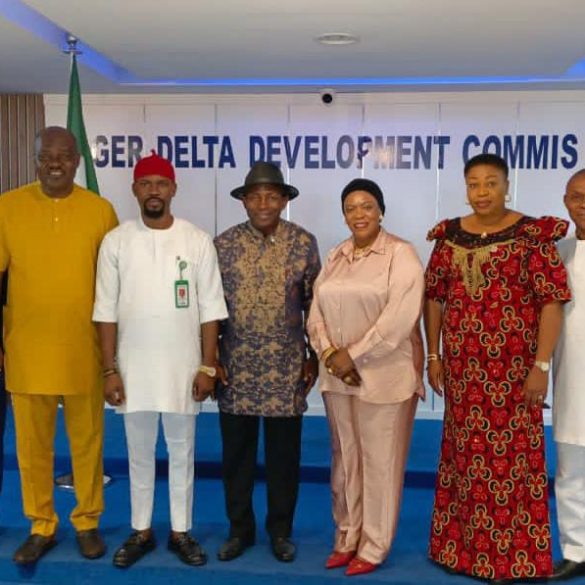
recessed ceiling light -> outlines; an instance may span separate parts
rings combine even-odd
[[[317,42],[326,45],[349,45],[357,43],[360,39],[356,36],[348,33],[324,33],[316,38]]]

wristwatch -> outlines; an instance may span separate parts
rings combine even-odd
[[[543,373],[545,373],[549,372],[550,368],[550,363],[548,362],[536,360],[533,364],[540,369]]]
[[[212,378],[215,378],[217,374],[217,371],[215,367],[205,366],[206,365],[203,365],[199,366],[198,371],[203,373]]]

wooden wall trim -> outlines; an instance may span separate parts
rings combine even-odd
[[[34,149],[34,137],[45,125],[45,114],[43,96],[39,94],[1,94],[0,99],[0,193],[19,187],[35,180]]]

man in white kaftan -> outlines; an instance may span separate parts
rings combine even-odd
[[[155,449],[159,423],[161,418],[169,456],[169,482],[171,525],[168,547],[186,564],[201,565],[206,562],[206,554],[191,534],[193,499],[195,414],[199,411],[199,403],[214,391],[218,321],[227,317],[227,313],[214,245],[209,235],[188,222],[172,217],[169,206],[176,190],[173,165],[154,154],[139,161],[135,168],[133,190],[141,208],[141,218],[124,223],[106,236],[100,249],[93,320],[98,323],[103,356],[106,400],[124,415],[129,458],[133,533],[115,553],[113,561],[115,566],[127,568],[155,547],[151,526],[155,479]]]
[[[572,176],[567,185],[564,201],[571,218],[576,226],[576,236],[559,242],[558,248],[567,270],[573,300],[564,305],[564,322],[555,353],[554,366],[554,395],[553,412],[554,434],[557,450],[557,467],[555,485],[560,541],[563,558],[555,567],[553,578],[564,579],[585,574],[585,376],[583,371],[585,344],[585,168]]]

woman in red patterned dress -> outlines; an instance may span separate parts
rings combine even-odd
[[[425,325],[427,337],[429,383],[439,395],[445,394],[445,408],[441,454],[437,479],[430,542],[430,557],[451,572],[462,573],[498,582],[551,575],[552,565],[542,409],[547,390],[549,364],[562,320],[562,303],[570,299],[566,273],[553,241],[565,236],[568,222],[550,217],[534,219],[506,208],[509,170],[504,159],[487,153],[468,160],[464,171],[468,201],[474,212],[465,217],[442,221],[429,234],[429,239],[437,241],[426,271]]]

